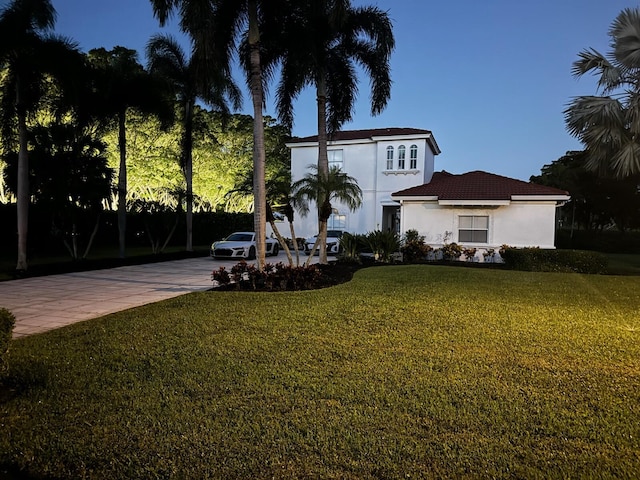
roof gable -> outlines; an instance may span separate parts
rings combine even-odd
[[[513,196],[567,196],[568,192],[551,187],[544,186],[481,171],[474,171],[457,175],[442,171],[444,172],[435,172],[429,183],[421,185],[393,193],[391,197],[435,197],[439,200],[511,200]]]

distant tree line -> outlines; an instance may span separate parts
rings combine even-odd
[[[614,229],[622,232],[640,228],[640,175],[631,175],[624,178],[616,178],[612,171],[608,176],[589,170],[586,165],[587,152],[581,151],[569,151],[562,157],[541,169],[541,174],[530,178],[532,182],[566,190],[571,196],[571,200],[561,207],[561,227],[568,230],[593,230]]]

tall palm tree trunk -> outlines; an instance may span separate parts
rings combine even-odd
[[[266,254],[266,201],[265,168],[264,127],[263,118],[263,96],[259,46],[260,37],[258,23],[258,13],[256,0],[248,0],[249,37],[250,53],[250,85],[254,115],[253,137],[254,141],[253,157],[254,171],[253,177],[254,197],[254,229],[256,236],[257,264],[260,271],[264,269]]]
[[[192,135],[193,129],[193,104],[189,103],[185,107],[185,127],[182,140],[183,146],[183,172],[185,177],[186,187],[186,252],[193,252],[193,172],[192,149],[193,139]]]
[[[30,197],[29,186],[28,147],[28,133],[26,123],[26,110],[24,106],[21,90],[20,82],[18,79],[17,84],[17,93],[16,103],[18,120],[19,138],[18,173],[17,174],[17,219],[18,241],[18,252],[16,270],[21,272],[28,269],[27,259],[28,214]]]
[[[325,77],[321,75],[318,79],[316,88],[317,92],[317,112],[318,134],[318,175],[328,179],[329,169],[328,164],[327,139],[326,104],[326,81]],[[326,248],[327,228],[327,222],[323,218],[321,214],[322,207],[324,203],[324,195],[321,191],[318,200],[318,229],[319,233],[318,237],[319,245],[319,263],[323,264],[327,264],[327,252]]]
[[[126,128],[125,124],[126,118],[126,110],[120,112],[118,116],[119,128],[119,149],[120,159],[118,179],[118,206],[117,208],[119,240],[119,257],[124,259],[126,247],[126,207],[127,185],[126,150]]]

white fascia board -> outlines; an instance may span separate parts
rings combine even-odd
[[[501,206],[508,205],[512,202],[509,200],[441,200],[437,203],[440,205],[447,206]]]
[[[549,201],[564,202],[569,201],[571,197],[568,195],[512,195],[511,198],[514,201]]]
[[[383,206],[399,206],[401,202],[397,201],[390,201],[386,200],[388,201],[381,201],[380,205],[381,204]]]
[[[401,196],[393,195],[392,193],[391,198],[400,202],[407,202],[409,201],[414,202],[437,201],[439,197],[435,196]]]
[[[328,141],[327,144],[328,147],[335,146],[350,145],[368,143],[368,144],[373,143],[370,138],[365,138],[361,139],[346,140],[334,141]],[[318,141],[310,141],[306,142],[293,142],[285,143],[285,146],[289,148],[304,147],[318,147]]]

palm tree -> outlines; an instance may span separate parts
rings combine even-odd
[[[2,126],[5,151],[11,151],[16,147],[15,133],[17,129],[18,162],[17,183],[17,214],[18,250],[16,271],[24,271],[28,268],[27,255],[28,212],[30,198],[29,187],[28,142],[28,131],[27,120],[30,113],[34,112],[43,94],[46,80],[52,76],[63,83],[62,87],[69,86],[65,81],[73,78],[72,72],[76,72],[81,64],[81,56],[76,45],[67,39],[49,34],[55,23],[56,12],[50,0],[13,0],[0,14],[0,67],[9,69],[2,85]]]
[[[296,257],[296,261],[295,265],[299,266],[299,253],[297,243],[295,237],[293,208],[291,206],[291,182],[290,169],[282,167],[278,170],[265,182],[266,192],[266,220],[270,225],[277,239],[285,252],[290,265],[294,267],[293,257],[286,241],[282,236],[276,224],[276,219],[273,208],[280,207],[284,210],[284,213],[288,220]],[[253,179],[251,174],[241,179],[237,187],[227,194],[230,195],[238,193],[242,195],[250,195],[253,191]]]
[[[328,175],[321,175],[316,165],[309,165],[312,172],[307,174],[301,179],[293,183],[291,200],[294,206],[298,208],[303,216],[309,212],[310,201],[319,204],[319,219],[321,227],[326,230],[326,224],[333,211],[332,202],[339,201],[352,211],[358,209],[362,203],[362,192],[355,179],[334,166],[329,169]],[[325,241],[318,235],[307,262],[309,266],[312,257],[320,242]]]
[[[108,51],[103,48],[90,50],[88,56],[90,61],[98,72],[97,81],[97,89],[102,98],[103,115],[115,117],[117,121],[119,136],[118,144],[120,157],[117,188],[118,196],[119,257],[124,258],[126,251],[127,174],[126,155],[126,125],[127,113],[132,107],[144,114],[155,114],[167,125],[173,121],[173,106],[168,100],[167,92],[163,90],[161,83],[147,72],[138,61],[137,51],[117,46]]]
[[[564,113],[566,125],[570,134],[578,138],[585,146],[586,168],[606,174],[611,172],[619,178],[627,177],[640,173],[640,89],[640,8],[630,8],[622,11],[612,24],[609,32],[612,50],[605,56],[593,49],[583,50],[573,65],[572,73],[576,77],[580,77],[587,73],[599,74],[598,86],[602,96],[580,96],[573,99]]]
[[[181,166],[186,184],[186,251],[193,251],[192,234],[193,226],[193,168],[192,163],[194,111],[198,97],[222,114],[230,114],[227,104],[228,97],[236,110],[240,108],[241,94],[227,72],[223,70],[212,71],[213,63],[203,64],[194,51],[189,59],[176,40],[169,36],[157,35],[152,37],[147,46],[148,67],[150,72],[164,78],[170,85],[179,105],[182,126],[181,149]]]
[[[294,41],[287,44],[282,57],[282,73],[277,92],[277,106],[279,115],[284,124],[291,127],[293,120],[293,101],[305,87],[312,86],[316,88],[318,137],[318,173],[326,176],[329,171],[327,148],[327,136],[336,131],[346,122],[351,121],[357,92],[356,66],[362,67],[371,80],[371,115],[378,115],[385,107],[390,97],[391,85],[389,60],[395,45],[391,22],[387,14],[375,7],[352,7],[349,0],[304,0],[297,3],[297,15],[292,15],[283,28]],[[324,230],[320,228],[320,262],[326,264],[326,222]],[[279,57],[265,59],[266,62],[277,62]],[[323,201],[318,202],[319,217]],[[270,42],[272,38],[266,38],[264,42]]]
[[[266,236],[265,156],[263,113],[264,96],[263,73],[261,65],[261,25],[274,23],[274,18],[287,12],[286,0],[150,0],[156,17],[162,27],[175,9],[179,10],[181,30],[190,36],[195,46],[196,55],[202,56],[205,62],[212,61],[226,72],[231,71],[231,60],[241,35],[245,34],[249,48],[249,68],[247,76],[252,98],[254,117],[254,183],[254,229],[256,234],[258,269],[264,269],[266,251],[264,240]]]

